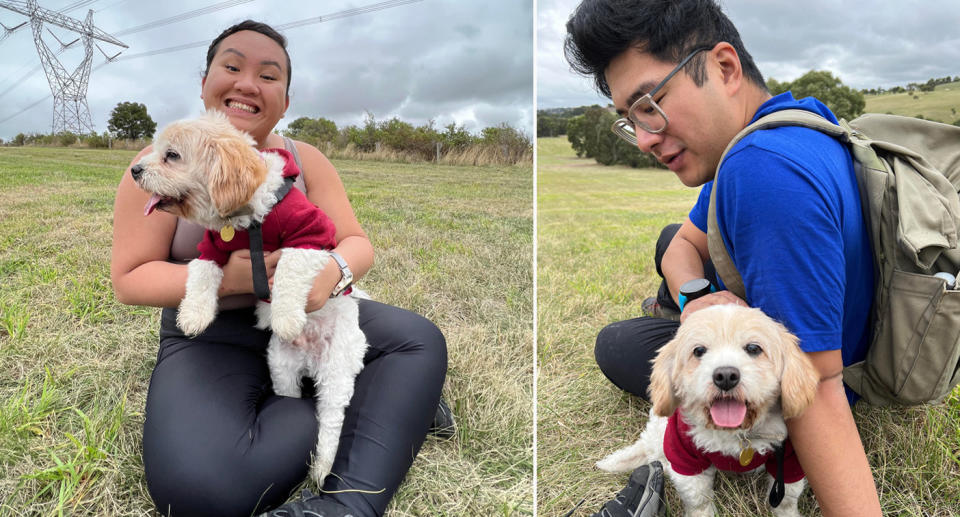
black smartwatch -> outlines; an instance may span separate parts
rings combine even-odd
[[[716,292],[714,286],[707,280],[703,278],[697,278],[686,282],[680,287],[678,298],[678,303],[681,313],[685,305],[689,302],[712,292]]]

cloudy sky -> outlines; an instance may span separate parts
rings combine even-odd
[[[856,88],[890,87],[915,82],[924,82],[931,77],[960,76],[960,0],[872,0],[868,1],[836,0],[721,0],[724,10],[737,27],[747,49],[753,56],[765,78],[787,81],[795,79],[811,69],[830,70],[847,85]],[[608,103],[592,88],[592,82],[571,72],[562,52],[565,23],[580,0],[538,0],[537,87],[538,108],[565,107]]]
[[[278,128],[301,116],[329,118],[341,126],[362,123],[366,111],[381,120],[395,117],[419,125],[432,119],[439,128],[454,121],[473,132],[505,122],[533,135],[533,0],[423,0],[413,3],[283,30],[293,65],[290,107]],[[39,7],[55,10],[86,4],[62,14],[82,20],[92,8],[94,25],[130,46],[126,50],[103,42],[99,45],[110,56],[123,49],[117,61],[104,65],[104,55],[95,48],[87,98],[95,130],[106,131],[110,111],[122,100],[145,103],[152,118],[161,126],[173,120],[201,113],[200,82],[205,62],[206,44],[227,27],[248,17],[277,26],[383,3],[383,0],[203,0],[165,0],[157,3],[138,0],[38,0]],[[0,138],[9,139],[21,132],[50,133],[54,103],[34,43],[29,23],[0,41]],[[66,70],[73,72],[83,59],[82,41],[58,56]],[[54,52],[60,47],[55,37],[67,44],[76,37],[66,30],[50,26],[53,36],[44,28],[44,39]],[[0,23],[11,28],[28,19],[22,15],[0,8]],[[202,46],[145,56],[141,54],[204,41]],[[164,25],[160,22],[212,6],[211,11]]]

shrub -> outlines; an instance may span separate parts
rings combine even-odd
[[[66,147],[72,145],[78,141],[78,137],[76,134],[69,131],[64,131],[56,134],[56,138],[60,145]]]

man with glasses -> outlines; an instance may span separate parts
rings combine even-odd
[[[649,316],[677,315],[673,318],[645,317],[611,324],[599,333],[595,353],[601,370],[618,387],[645,398],[651,358],[672,337],[685,314],[716,304],[747,303],[722,288],[710,261],[706,235],[711,186],[722,154],[735,135],[753,121],[772,112],[792,108],[808,110],[837,121],[827,107],[815,98],[794,99],[790,93],[771,97],[760,72],[741,42],[738,32],[714,0],[584,0],[567,23],[566,57],[575,71],[593,77],[598,90],[611,99],[621,117],[611,129],[626,142],[654,155],[689,187],[703,186],[686,222],[666,228],[657,243],[657,270],[664,280],[657,297],[642,304]],[[842,367],[864,359],[869,342],[868,318],[873,290],[873,268],[868,234],[864,225],[852,159],[845,146],[827,135],[801,127],[781,127],[752,133],[730,150],[723,162],[715,201],[720,233],[742,278],[752,305],[785,324],[797,336],[822,376],[814,404],[801,416],[787,421],[791,439],[824,515],[881,515],[876,488],[849,406],[856,395],[845,391],[841,375]],[[633,475],[625,488],[597,514],[610,517],[648,515],[651,486],[657,486],[654,464]],[[710,286],[710,293],[679,306],[681,287],[691,281]]]

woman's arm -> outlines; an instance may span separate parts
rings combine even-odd
[[[155,211],[148,216],[142,214],[149,195],[137,186],[127,168],[121,179],[115,200],[112,250],[111,257],[111,278],[115,295],[120,302],[125,304],[161,307],[177,307],[185,294],[187,266],[168,262],[171,245],[177,224],[177,217],[165,212]],[[253,292],[251,268],[248,250],[242,250],[232,254],[227,264],[223,267],[224,275],[219,292],[220,296]],[[265,261],[269,275],[272,276],[279,254],[267,255]],[[135,164],[152,149],[148,146],[132,160],[131,165]]]
[[[308,198],[332,219],[336,227],[336,236],[337,246],[335,250],[348,263],[355,282],[368,272],[374,263],[374,250],[368,238],[356,218],[336,169],[324,155],[314,147],[300,142],[295,142],[301,158],[303,172]],[[328,264],[318,275],[308,301],[307,311],[318,310],[326,301],[341,277],[340,268],[331,260]]]
[[[144,217],[144,207],[149,198],[148,194],[139,188],[133,180],[127,167],[118,187],[114,208],[113,240],[111,258],[111,277],[115,295],[122,304],[164,307],[176,307],[184,295],[187,271],[184,266],[167,262],[176,225],[176,217],[163,212],[156,212]],[[135,164],[152,149],[148,146],[133,159],[131,165]]]
[[[814,403],[801,416],[787,420],[789,435],[810,485],[825,516],[880,516],[881,512],[875,482],[854,420],[842,385],[842,360],[840,350],[808,353],[820,374],[821,380]]]

